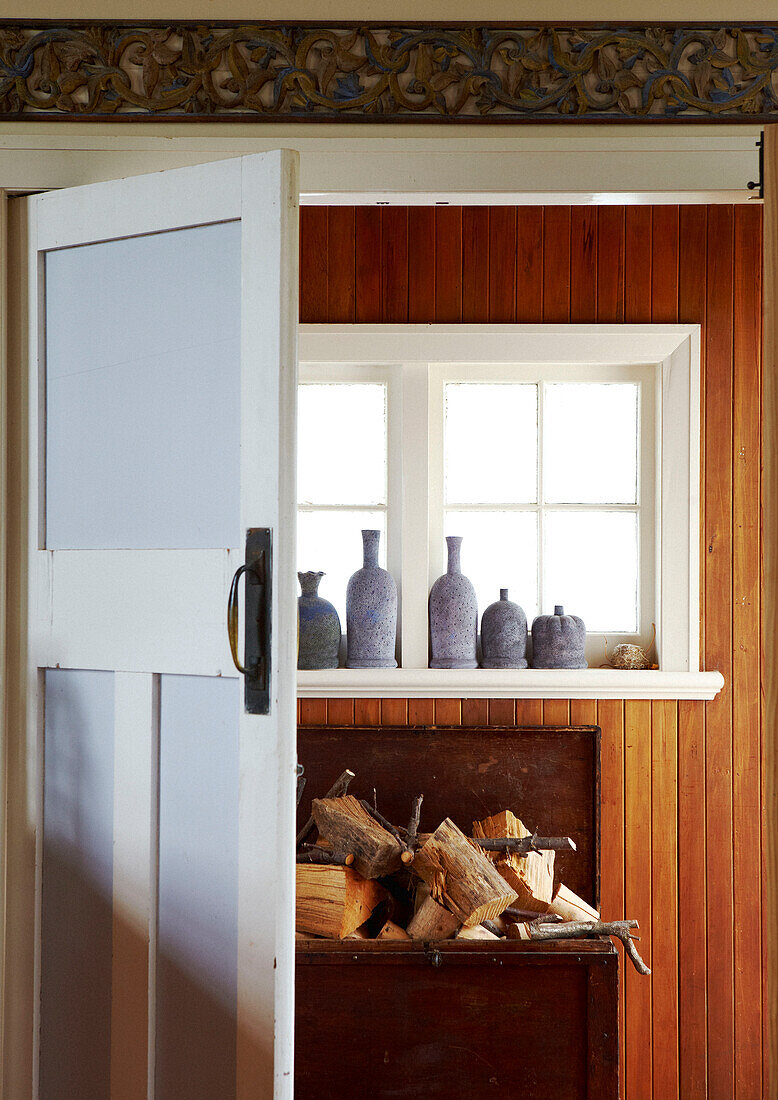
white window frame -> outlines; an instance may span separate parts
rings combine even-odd
[[[403,666],[396,669],[361,670],[341,669],[298,673],[299,696],[649,698],[713,698],[724,683],[719,673],[699,670],[700,325],[300,325],[300,378],[306,381],[386,381],[389,416],[389,471],[412,470],[414,475],[390,484],[387,513],[389,537],[388,561],[403,596],[398,644]],[[517,379],[524,366],[559,377],[560,366],[570,380],[614,380],[614,368],[639,368],[643,380],[654,378],[656,438],[641,444],[653,446],[656,455],[654,491],[655,527],[654,611],[657,629],[658,671],[628,672],[593,667],[583,670],[433,670],[428,668],[427,600],[429,585],[444,569],[443,498],[430,499],[430,484],[442,484],[442,405],[440,389],[446,381],[483,374]]]

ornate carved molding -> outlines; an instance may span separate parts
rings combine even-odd
[[[11,22],[0,22],[0,119],[125,119],[300,121],[489,121],[766,121],[778,117],[778,25],[609,25],[279,24],[193,23],[168,24]]]

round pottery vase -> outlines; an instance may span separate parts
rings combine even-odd
[[[347,653],[346,668],[393,668],[397,666],[395,657],[397,618],[397,590],[395,582],[389,573],[378,565],[378,552],[381,532],[377,530],[362,530],[364,566],[351,576],[347,588]]]
[[[482,618],[481,631],[482,658],[481,668],[502,668],[523,669],[529,667],[526,657],[527,635],[527,622],[525,613],[519,605],[509,600],[507,589],[500,589],[500,600],[491,604],[485,611]]]
[[[337,610],[329,601],[318,596],[318,587],[324,572],[297,572],[302,594],[298,599],[298,670],[312,670],[337,668],[339,664],[339,652],[341,637],[341,626]]]
[[[478,620],[476,594],[472,583],[461,573],[460,560],[462,537],[450,536],[446,538],[448,550],[448,571],[433,584],[429,598],[429,617],[431,652],[430,668],[442,669],[468,669],[477,667],[477,638]]]
[[[580,669],[588,667],[584,655],[585,649],[586,629],[583,621],[580,617],[564,614],[564,608],[557,604],[553,615],[535,617],[532,626],[533,654],[532,663],[534,668]]]

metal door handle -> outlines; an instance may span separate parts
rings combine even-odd
[[[230,586],[227,609],[228,637],[232,658],[236,668],[244,678],[244,699],[246,712],[258,714],[269,714],[270,673],[272,558],[272,531],[267,528],[251,528],[246,533],[246,561],[236,571]],[[245,586],[244,661],[240,662],[238,641],[239,613],[238,589],[240,577],[245,574]]]
[[[232,658],[236,668],[243,676],[247,675],[246,669],[240,662],[238,652],[238,627],[239,623],[238,608],[238,587],[240,576],[246,572],[246,564],[238,568],[232,580],[228,600],[227,617],[228,635]]]

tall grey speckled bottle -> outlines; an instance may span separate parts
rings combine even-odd
[[[397,590],[395,582],[389,573],[378,565],[378,552],[381,532],[377,530],[363,530],[363,567],[351,576],[347,588],[347,655],[346,666],[350,668],[393,668],[397,666],[395,656],[397,617]]]
[[[476,595],[472,583],[461,573],[460,560],[462,537],[449,535],[446,539],[448,550],[448,570],[432,586],[429,599],[429,615],[431,654],[430,667],[442,669],[465,669],[477,667],[476,649],[478,620]]]

